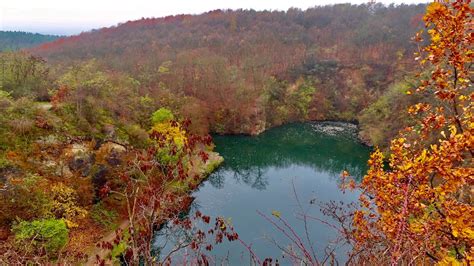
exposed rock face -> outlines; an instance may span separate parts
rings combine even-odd
[[[371,147],[375,146],[374,145],[371,140],[369,136],[366,135],[364,131],[360,131],[358,134],[358,138],[361,143],[367,146]]]
[[[126,151],[126,147],[122,145],[116,143],[110,142],[106,142],[99,147],[98,152],[103,153],[115,153],[117,154],[122,153]]]
[[[249,135],[256,136],[262,133],[266,130],[266,126],[264,121],[259,121],[251,130]]]
[[[96,198],[98,198],[100,189],[106,184],[109,175],[112,175],[123,162],[123,156],[127,150],[126,146],[109,141],[104,142],[84,141],[78,141],[72,144],[61,146],[59,145],[48,148],[47,144],[43,146],[39,142],[40,148],[45,148],[42,152],[41,161],[33,161],[38,167],[54,175],[67,178],[81,178],[90,177],[94,186]]]
[[[37,141],[35,147],[34,156],[26,157],[27,169],[33,169],[42,175],[51,175],[63,178],[72,178],[89,177],[93,178],[96,175],[103,176],[105,171],[121,165],[124,160],[122,157],[127,151],[127,147],[110,141],[102,142],[76,140],[73,144],[64,143],[53,136],[49,136]],[[21,178],[24,174],[20,168],[8,167],[0,168],[0,185],[12,177],[17,178]],[[99,174],[96,170],[99,169]]]
[[[68,164],[69,168],[73,171],[80,172],[83,177],[88,176],[91,170],[92,166],[95,162],[95,155],[93,154],[87,153],[89,154],[85,154],[77,155],[70,160]]]
[[[51,169],[52,172],[57,176],[65,177],[67,178],[71,178],[73,175],[69,166],[62,160],[59,161],[59,162],[52,160],[48,160],[50,161],[46,161],[43,163],[45,167]]]
[[[120,165],[122,161],[121,159],[121,155],[125,152],[126,152],[126,147],[122,145],[115,143],[111,142],[107,142],[100,146],[100,147],[96,153],[105,154],[105,161],[111,166],[116,166]]]
[[[360,131],[357,125],[352,123],[347,122],[327,121],[322,122],[317,122],[312,124],[313,129],[316,131],[321,132],[325,134],[332,135],[343,135],[352,138],[357,139],[361,143],[369,147],[373,147],[373,144],[370,138],[364,131]]]
[[[99,168],[106,167],[106,164],[112,167],[118,166],[122,163],[121,156],[127,150],[125,146],[111,142],[107,142],[103,143],[99,143],[93,147],[92,143],[74,143],[63,152],[67,160],[67,169],[73,172],[80,173],[82,177],[98,174],[96,172],[92,173],[94,167],[99,164]],[[101,160],[98,161],[98,156],[101,156]],[[61,172],[67,172],[66,170]]]
[[[317,122],[311,123],[312,127],[315,131],[323,133],[329,135],[334,136],[338,135],[339,136],[345,136],[349,137],[354,138],[356,137],[358,132],[357,125],[348,122],[328,121],[325,121],[321,122]]]
[[[67,165],[72,172],[79,172],[82,177],[89,176],[92,166],[95,162],[95,156],[92,152],[91,148],[85,143],[74,143],[69,147],[65,149],[64,154],[67,159]]]
[[[80,153],[85,153],[89,150],[85,144],[83,143],[74,143],[71,148],[70,151],[72,154],[72,155],[76,155]]]
[[[37,140],[36,143],[40,145],[44,145],[48,146],[57,145],[61,144],[61,143],[57,137],[58,136],[52,135],[47,135],[49,136],[42,137]]]
[[[120,165],[122,161],[120,160],[120,156],[116,153],[112,153],[107,159],[107,163],[111,166],[118,166]]]

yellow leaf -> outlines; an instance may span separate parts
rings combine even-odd
[[[281,217],[281,212],[274,210],[273,210],[271,214],[276,217],[279,218]]]
[[[443,131],[441,131],[441,135],[445,138],[446,138],[445,132]]]
[[[453,266],[462,265],[456,258],[449,256],[447,256],[443,258],[442,259],[439,263],[438,261],[438,265],[449,265]]]
[[[442,8],[442,4],[441,4],[438,2],[434,2],[430,4],[429,4],[427,8],[427,15],[430,15],[434,13],[438,10]]]
[[[452,229],[452,234],[454,237],[458,237],[459,235],[459,231],[456,229]]]
[[[73,222],[74,221],[67,220],[69,219],[64,219],[65,222],[67,227],[70,228],[77,228],[78,226],[78,224]]]
[[[464,228],[462,234],[463,232],[463,235],[470,239],[474,239],[474,230],[473,230],[469,228]]]
[[[421,162],[425,162],[426,160],[427,152],[425,148],[422,152],[422,154],[420,156],[420,160]]]
[[[455,125],[451,125],[449,128],[451,133],[451,137],[452,136],[456,135],[457,131],[457,129]]]

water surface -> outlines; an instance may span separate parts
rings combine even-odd
[[[339,123],[305,123],[287,125],[272,129],[256,137],[242,136],[214,136],[215,149],[225,158],[224,164],[210,176],[194,194],[196,198],[191,212],[198,210],[211,217],[222,216],[230,219],[241,239],[250,245],[260,258],[278,258],[282,265],[289,263],[283,256],[282,251],[272,242],[276,241],[281,247],[287,247],[291,242],[266,220],[256,213],[260,211],[271,217],[271,211],[277,211],[303,238],[305,230],[302,221],[296,217],[301,210],[295,198],[293,185],[303,206],[303,211],[307,211],[310,215],[326,220],[331,220],[321,213],[314,202],[342,201],[346,202],[355,201],[359,195],[355,192],[343,193],[339,190],[340,175],[343,170],[348,170],[355,178],[359,178],[366,172],[366,164],[370,150],[356,141],[355,136],[356,126]],[[249,264],[249,254],[239,242],[232,242],[216,246],[211,253],[214,257],[214,261],[232,265]],[[318,256],[324,257],[323,249],[338,235],[334,230],[319,222],[311,221],[308,230]],[[341,248],[337,250],[338,258],[343,259],[347,250]]]

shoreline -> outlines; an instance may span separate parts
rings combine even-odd
[[[213,151],[209,151],[209,159],[204,163],[194,164],[193,168],[190,169],[189,176],[199,175],[200,177],[198,181],[194,183],[188,181],[191,186],[187,186],[187,188],[180,193],[186,194],[190,194],[194,192],[200,185],[208,179],[209,175],[213,173],[224,161],[224,158],[218,153]],[[108,232],[99,240],[88,254],[87,260],[84,265],[96,265],[97,256],[108,263],[113,263],[113,258],[108,258],[112,250],[107,250],[97,247],[97,244],[104,242],[110,242],[115,238],[116,234],[116,229]],[[129,221],[127,219],[123,219],[118,222],[118,228],[125,230],[128,228]],[[166,219],[164,223],[167,223]]]
[[[340,120],[328,119],[326,120],[316,120],[298,121],[290,122],[279,125],[275,125],[263,128],[263,129],[254,133],[228,133],[208,132],[212,136],[242,136],[255,137],[260,135],[271,129],[281,127],[286,125],[295,124],[302,123],[300,124],[309,123],[341,123],[348,124],[356,126],[357,130],[356,139],[359,143],[365,146],[371,148],[375,146],[365,137],[361,133],[360,125],[359,121],[355,120],[348,121],[346,120]]]

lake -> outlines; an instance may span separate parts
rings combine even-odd
[[[271,129],[256,137],[244,136],[214,136],[217,151],[224,157],[225,161],[194,193],[195,200],[190,213],[199,211],[212,217],[222,216],[230,220],[242,240],[249,245],[262,260],[267,257],[278,258],[282,265],[290,263],[279,248],[286,248],[291,242],[268,221],[256,213],[259,211],[270,217],[275,210],[303,239],[305,235],[304,224],[297,214],[305,212],[314,217],[329,221],[329,217],[324,216],[319,209],[318,203],[334,201],[345,203],[358,200],[358,192],[341,192],[338,186],[342,170],[346,170],[358,180],[365,174],[370,149],[357,141],[356,137],[357,129],[355,125],[336,122],[320,122],[318,123],[299,123],[286,125]],[[249,263],[249,253],[238,241],[224,242],[210,251],[214,262],[220,264],[240,265]],[[337,237],[337,231],[322,223],[312,220],[308,224],[308,232],[318,258],[324,257],[324,248],[331,245],[331,241]],[[335,251],[340,262],[344,260],[347,247],[339,247]],[[296,201],[294,190],[298,196],[301,206]]]

